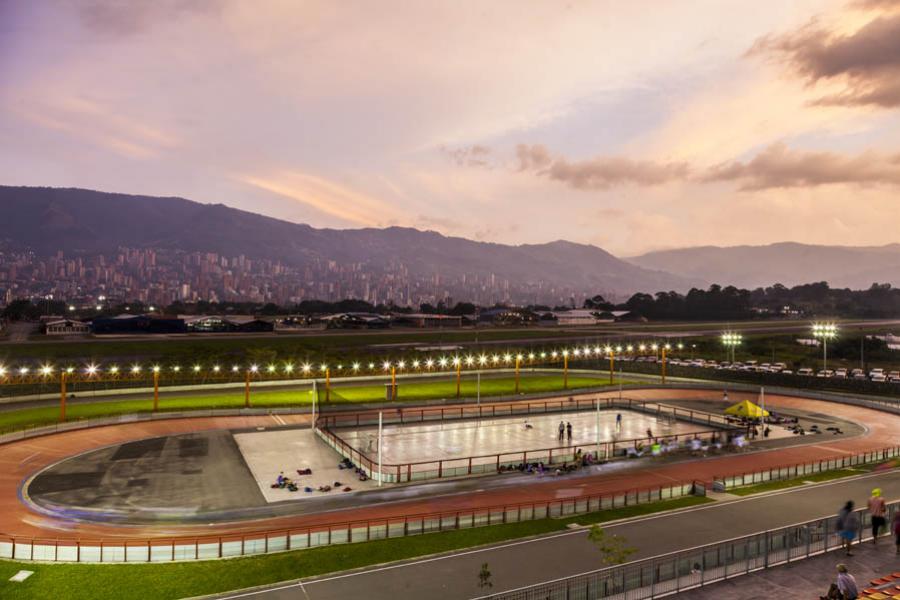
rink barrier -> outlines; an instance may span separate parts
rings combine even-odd
[[[479,597],[474,600],[592,600],[602,598],[637,600],[654,600],[766,569],[823,554],[841,547],[842,542],[836,527],[836,517],[830,516],[647,558],[541,583]],[[867,509],[856,510],[859,516],[858,543],[871,541],[871,515]],[[900,508],[900,502],[887,503],[887,522],[891,524],[893,516]],[[823,578],[821,593],[827,591],[828,579]]]
[[[341,544],[352,543],[548,518],[563,518],[612,509],[673,499],[695,494],[697,488],[709,489],[711,482],[682,482],[669,486],[627,490],[604,494],[588,494],[561,500],[506,504],[464,510],[399,516],[365,520],[339,521],[302,527],[282,528],[234,535],[131,539],[123,538],[101,539],[56,539],[0,534],[0,558],[29,561],[100,563],[148,563],[215,559],[257,555]],[[798,466],[794,469],[764,469],[769,477],[794,473],[811,473],[882,461],[900,457],[900,447],[894,447],[836,459],[805,463],[814,467]],[[734,480],[747,474],[721,477]],[[530,598],[534,596],[513,596],[512,598]]]
[[[407,483],[432,479],[501,473],[525,464],[562,465],[579,459],[578,451],[603,461],[627,457],[629,449],[648,448],[656,440],[663,438],[682,451],[683,445],[696,438],[706,443],[726,431],[738,431],[727,418],[721,415],[654,402],[623,398],[600,398],[571,397],[534,401],[516,401],[479,406],[395,408],[381,411],[371,410],[321,415],[316,419],[316,433],[339,454],[364,471],[369,478],[386,483]],[[384,425],[408,425],[451,421],[519,417],[556,413],[596,411],[598,401],[600,410],[627,410],[709,426],[714,428],[682,434],[637,438],[609,441],[561,445],[545,448],[403,463],[383,463],[379,469],[376,457],[359,449],[339,436],[340,429],[377,426],[380,414]]]

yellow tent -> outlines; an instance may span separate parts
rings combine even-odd
[[[769,412],[764,410],[748,400],[745,400],[727,408],[724,412],[727,414],[740,417],[753,418],[758,418],[766,416],[769,416]]]

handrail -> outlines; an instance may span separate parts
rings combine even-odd
[[[576,583],[582,583],[585,589],[593,588],[596,592],[602,577],[614,580],[617,573],[639,571],[649,565],[657,567],[651,571],[657,574],[647,586],[641,581],[630,589],[617,589],[611,596],[630,591],[628,598],[636,600],[646,600],[704,586],[729,578],[728,568],[741,561],[746,561],[747,572],[768,568],[796,560],[824,553],[829,550],[829,523],[834,517],[824,516],[818,518],[705,544],[559,578],[535,584],[478,597],[472,600],[531,600],[539,592],[540,598],[549,597],[555,589],[571,592]],[[716,561],[723,564],[706,565],[700,569],[701,577],[699,581],[692,581],[688,587],[667,587],[657,592],[655,586],[667,581],[680,579],[678,559],[687,555],[703,555],[703,562],[715,550]],[[814,548],[809,539],[799,538],[800,544],[790,546],[786,533],[822,526],[821,549],[817,544]],[[749,541],[761,538],[765,544],[764,550],[755,556],[750,553],[719,552],[743,544],[742,549],[750,550]],[[856,509],[859,516],[857,533],[860,542],[871,539],[871,535],[865,536],[866,525],[871,522],[868,509]],[[900,509],[900,500],[886,504],[889,516]],[[784,547],[771,548],[771,540],[776,540],[783,535]],[[806,552],[798,556],[791,557],[791,550],[805,547]],[[671,570],[660,569],[659,565],[669,563],[672,559],[676,559]],[[708,570],[722,569],[721,573],[714,573],[712,578],[703,577]],[[784,553],[783,559],[777,556],[774,561],[769,558],[770,548],[773,553]],[[660,577],[661,573],[672,574],[668,579]],[[832,537],[839,533],[835,529],[830,532]],[[723,563],[719,558],[723,556],[727,557]],[[728,557],[732,557],[734,562],[728,563]],[[755,565],[750,563],[754,559],[763,559],[755,561]],[[690,575],[696,575],[692,567]]]
[[[374,519],[349,519],[298,527],[286,527],[242,533],[202,536],[171,536],[163,538],[135,538],[67,539],[0,534],[0,557],[18,560],[43,560],[73,562],[163,562],[220,558],[285,551],[341,543],[355,542],[551,517],[571,516],[608,509],[680,497],[693,493],[693,482],[683,481],[667,486],[625,489],[603,494],[587,494],[565,499],[503,504],[461,510],[390,516]],[[795,473],[809,466],[816,465],[822,470],[870,463],[900,457],[900,445],[850,456],[796,464]],[[773,468],[759,472],[772,474]]]

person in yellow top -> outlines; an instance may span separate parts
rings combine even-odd
[[[882,496],[882,492],[880,488],[876,488],[872,490],[871,498],[868,501],[868,507],[870,514],[873,539],[873,543],[877,544],[877,540],[879,535],[880,530],[884,528],[886,524],[886,505]]]

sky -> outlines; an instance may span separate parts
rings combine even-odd
[[[900,173],[900,0],[840,0],[478,1],[132,0],[0,0],[0,184],[78,187],[126,193],[182,197],[226,205],[318,227],[344,228],[406,226],[479,240],[513,244],[566,240],[597,245],[620,256],[683,246],[761,244],[785,241],[849,245],[898,243]]]

